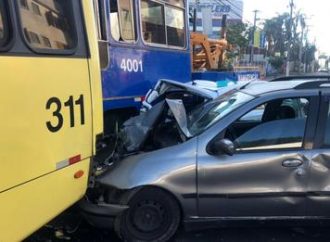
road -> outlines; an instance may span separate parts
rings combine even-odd
[[[264,227],[260,227],[215,229],[198,232],[192,232],[188,233],[180,231],[171,242],[249,242],[330,242],[330,227],[309,227],[297,228],[275,227]],[[79,228],[73,234],[64,236],[62,239],[56,239],[54,235],[54,231],[50,229],[42,229],[25,241],[26,242],[57,242],[64,241],[87,242],[119,242],[120,240],[110,231],[98,229],[92,227],[84,223],[83,222]]]

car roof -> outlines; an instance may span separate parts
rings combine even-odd
[[[269,81],[254,81],[244,86],[244,92],[245,92],[251,95],[257,96],[266,93],[281,91],[286,90],[298,89],[313,90],[328,87],[330,87],[330,80],[328,76],[303,76],[299,77],[295,76],[293,77],[283,77],[279,78]]]
[[[304,76],[296,76],[280,77],[269,81],[259,80],[255,80],[248,82],[237,82],[236,84],[225,87],[217,87],[215,82],[213,85],[210,81],[198,80],[193,81],[185,83],[181,83],[176,81],[163,79],[158,82],[161,83],[161,82],[170,84],[175,85],[179,87],[184,88],[192,92],[203,96],[211,99],[215,99],[232,90],[244,90],[244,92],[253,96],[258,96],[263,94],[268,93],[287,90],[299,89],[303,89],[307,90],[316,89],[327,87],[330,88],[330,76],[324,75],[318,75],[310,76],[306,75]],[[327,86],[321,86],[325,84]]]
[[[266,93],[293,89],[304,83],[309,82],[305,80],[295,80],[293,81],[281,81],[277,82],[261,81],[256,81],[252,82],[244,87],[244,92],[245,92],[251,95],[256,96]]]

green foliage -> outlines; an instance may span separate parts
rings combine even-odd
[[[283,56],[284,56],[288,42],[288,36],[289,36],[287,28],[289,16],[288,12],[283,14],[279,15],[276,17],[269,19],[267,19],[264,23],[264,31],[268,45],[268,47],[267,52],[268,56],[274,56],[276,52],[280,53],[282,57]]]
[[[315,60],[315,54],[316,50],[317,50],[315,45],[313,44],[309,44],[304,48],[303,57],[304,62],[303,60],[303,62],[309,65],[310,64]]]
[[[231,24],[228,26],[227,33],[227,40],[229,44],[233,47],[231,51],[227,51],[226,56],[226,58],[221,68],[223,68],[227,70],[232,70],[233,68],[233,63],[236,57],[241,55],[240,54],[248,47],[249,42],[248,35],[247,24],[241,23],[234,23],[236,24]]]
[[[279,71],[283,65],[284,63],[284,58],[282,57],[273,56],[275,57],[270,57],[269,59],[269,63],[277,70]]]
[[[308,31],[306,25],[306,16],[302,13],[298,11],[291,21],[289,13],[284,13],[277,16],[273,18],[265,20],[264,25],[264,32],[266,37],[267,45],[267,56],[270,57],[270,62],[277,70],[279,66],[282,66],[282,62],[286,60],[287,56],[287,50],[290,49],[290,61],[294,63],[294,67],[295,71],[299,71],[301,67],[302,62],[312,63],[315,59],[315,53],[317,50],[315,46],[308,44],[308,37],[307,35]],[[280,57],[281,58],[275,57],[275,53],[279,53]]]
[[[235,23],[237,24],[232,24],[228,27],[227,34],[227,39],[230,44],[237,48],[242,49],[247,47],[249,42],[248,39],[247,25],[243,23]]]

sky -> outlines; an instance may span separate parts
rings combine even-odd
[[[310,30],[309,39],[312,42],[316,41],[316,43],[319,53],[325,53],[330,55],[330,0],[295,0],[295,12],[300,10],[308,16],[307,24]],[[262,20],[276,16],[278,13],[289,12],[289,0],[243,0],[244,4],[243,17],[244,21],[249,21],[247,22],[253,23],[254,15],[253,10],[260,10],[258,15],[261,20],[259,20],[259,24],[262,23]]]

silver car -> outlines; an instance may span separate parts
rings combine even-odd
[[[168,241],[182,224],[188,229],[209,226],[227,225],[237,221],[272,221],[279,220],[294,221],[302,219],[330,219],[330,86],[328,77],[302,77],[289,80],[281,79],[270,82],[258,81],[233,87],[217,96],[210,95],[184,87],[173,86],[161,92],[150,102],[146,111],[127,121],[117,136],[114,147],[105,163],[95,172],[94,183],[85,200],[81,201],[81,206],[88,221],[96,226],[114,227],[119,236],[127,241]]]

